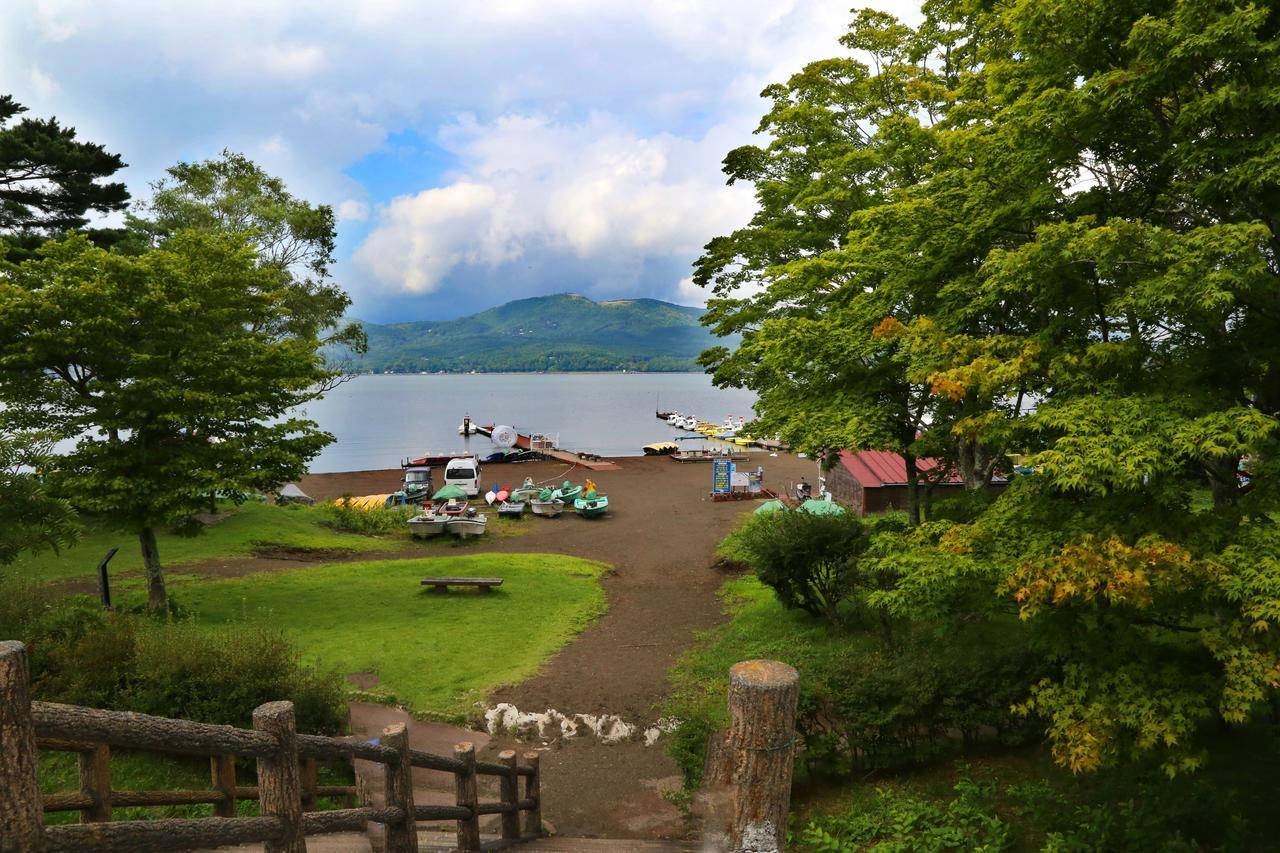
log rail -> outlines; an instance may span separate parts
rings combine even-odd
[[[417,821],[451,820],[457,823],[458,850],[480,850],[479,817],[501,814],[502,838],[509,842],[542,834],[538,753],[527,753],[521,765],[514,751],[501,752],[498,763],[477,761],[472,743],[457,744],[451,757],[410,749],[404,724],[387,727],[378,743],[296,733],[293,704],[273,701],[254,710],[253,730],[29,700],[26,650],[20,642],[0,641],[0,852],[9,853],[79,853],[83,851],[123,851],[149,853],[244,843],[262,843],[267,852],[306,853],[306,835],[365,829],[369,821],[384,825],[387,853],[417,853]],[[192,791],[123,791],[111,789],[110,759],[112,747],[210,757],[211,787]],[[355,786],[324,786],[316,784],[318,762],[357,759],[380,763],[385,770],[385,805],[315,811],[318,797],[336,797],[355,802]],[[80,784],[79,791],[39,795],[37,748],[78,753]],[[415,766],[454,774],[456,806],[414,805],[411,771]],[[113,807],[210,804],[215,816],[207,818],[112,821]],[[235,756],[256,758],[258,786],[238,786],[235,777]],[[501,794],[499,802],[478,802],[477,776],[498,776]],[[45,827],[43,813],[72,810],[80,812],[80,824]],[[239,800],[258,800],[261,817],[239,817],[236,806]]]

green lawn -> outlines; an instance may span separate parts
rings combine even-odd
[[[262,620],[289,632],[307,660],[345,673],[374,672],[380,680],[374,691],[396,700],[418,713],[454,718],[466,717],[487,690],[531,676],[552,653],[606,608],[598,579],[608,566],[567,556],[479,554],[339,564],[186,585],[178,593],[178,600],[207,625]],[[422,577],[442,575],[504,577],[504,586],[489,593],[455,589],[445,594],[425,591],[418,583]]]
[[[193,536],[181,536],[165,531],[157,535],[162,564],[167,567],[210,559],[244,557],[261,550],[285,549],[313,551],[371,551],[394,550],[405,546],[408,536],[371,536],[340,532],[321,525],[325,517],[316,509],[248,503],[235,510],[233,514]],[[47,551],[21,557],[5,570],[37,583],[75,579],[94,580],[96,564],[111,547],[119,546],[120,550],[110,564],[112,575],[143,569],[137,537],[88,523],[81,538],[75,545],[60,552]]]
[[[415,541],[400,524],[389,532],[354,533],[336,530],[324,524],[333,518],[326,507],[280,506],[251,502],[233,510],[232,514],[192,536],[183,536],[167,531],[157,533],[158,545],[167,580],[181,578],[183,573],[171,571],[178,566],[210,560],[231,559],[275,552],[350,553],[393,551],[415,548],[430,553],[475,547],[486,541],[520,535],[534,528],[530,521],[492,518],[485,538],[462,540],[451,537]],[[127,573],[141,574],[142,562],[138,542],[135,536],[101,527],[93,521],[87,521],[79,541],[71,548],[22,556],[3,571],[36,584],[73,580],[96,582],[96,565],[111,547],[120,547],[110,566],[114,589],[123,592],[141,585],[140,577],[115,581]]]

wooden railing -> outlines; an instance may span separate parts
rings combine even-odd
[[[263,843],[266,851],[305,852],[307,835],[365,829],[369,821],[384,825],[386,853],[417,853],[416,821],[456,820],[458,850],[480,850],[479,820],[482,815],[501,814],[501,838],[513,841],[542,834],[538,753],[527,753],[521,766],[514,751],[501,752],[498,763],[477,761],[472,743],[456,744],[452,758],[410,749],[404,724],[389,726],[377,743],[296,733],[293,703],[272,701],[253,711],[253,730],[29,700],[26,650],[20,642],[0,641],[0,853],[75,851],[172,851],[241,843]],[[210,757],[212,787],[202,791],[116,791],[111,789],[110,758],[112,747]],[[317,762],[359,758],[384,766],[385,804],[314,812],[317,797],[354,797],[355,787],[316,785]],[[81,790],[41,797],[38,780],[37,747],[78,752]],[[411,772],[415,766],[454,774],[456,802],[453,806],[414,805]],[[113,807],[212,804],[214,818],[111,821]],[[257,788],[236,786],[235,755],[257,759]],[[499,802],[479,803],[477,776],[496,776],[501,784]],[[79,810],[80,824],[44,827],[44,811]],[[236,817],[236,800],[258,800],[260,817]],[[519,778],[524,777],[524,796],[519,795]]]

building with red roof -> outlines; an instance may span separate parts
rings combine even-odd
[[[905,461],[900,454],[881,451],[841,451],[837,462],[825,473],[825,484],[833,499],[849,507],[861,515],[908,508],[907,474]],[[934,482],[933,492],[963,488],[963,482],[957,473],[948,472],[937,480],[939,460],[932,458],[921,458],[916,460],[923,484],[926,477]]]

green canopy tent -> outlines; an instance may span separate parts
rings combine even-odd
[[[772,513],[786,508],[782,501],[774,499],[765,502],[754,510],[754,514],[763,514]]]
[[[461,500],[467,500],[467,493],[460,487],[456,485],[446,485],[437,491],[432,498],[433,501]]]
[[[815,499],[809,499],[802,504],[799,509],[813,514],[828,515],[840,515],[846,512],[844,507],[834,502]]]

